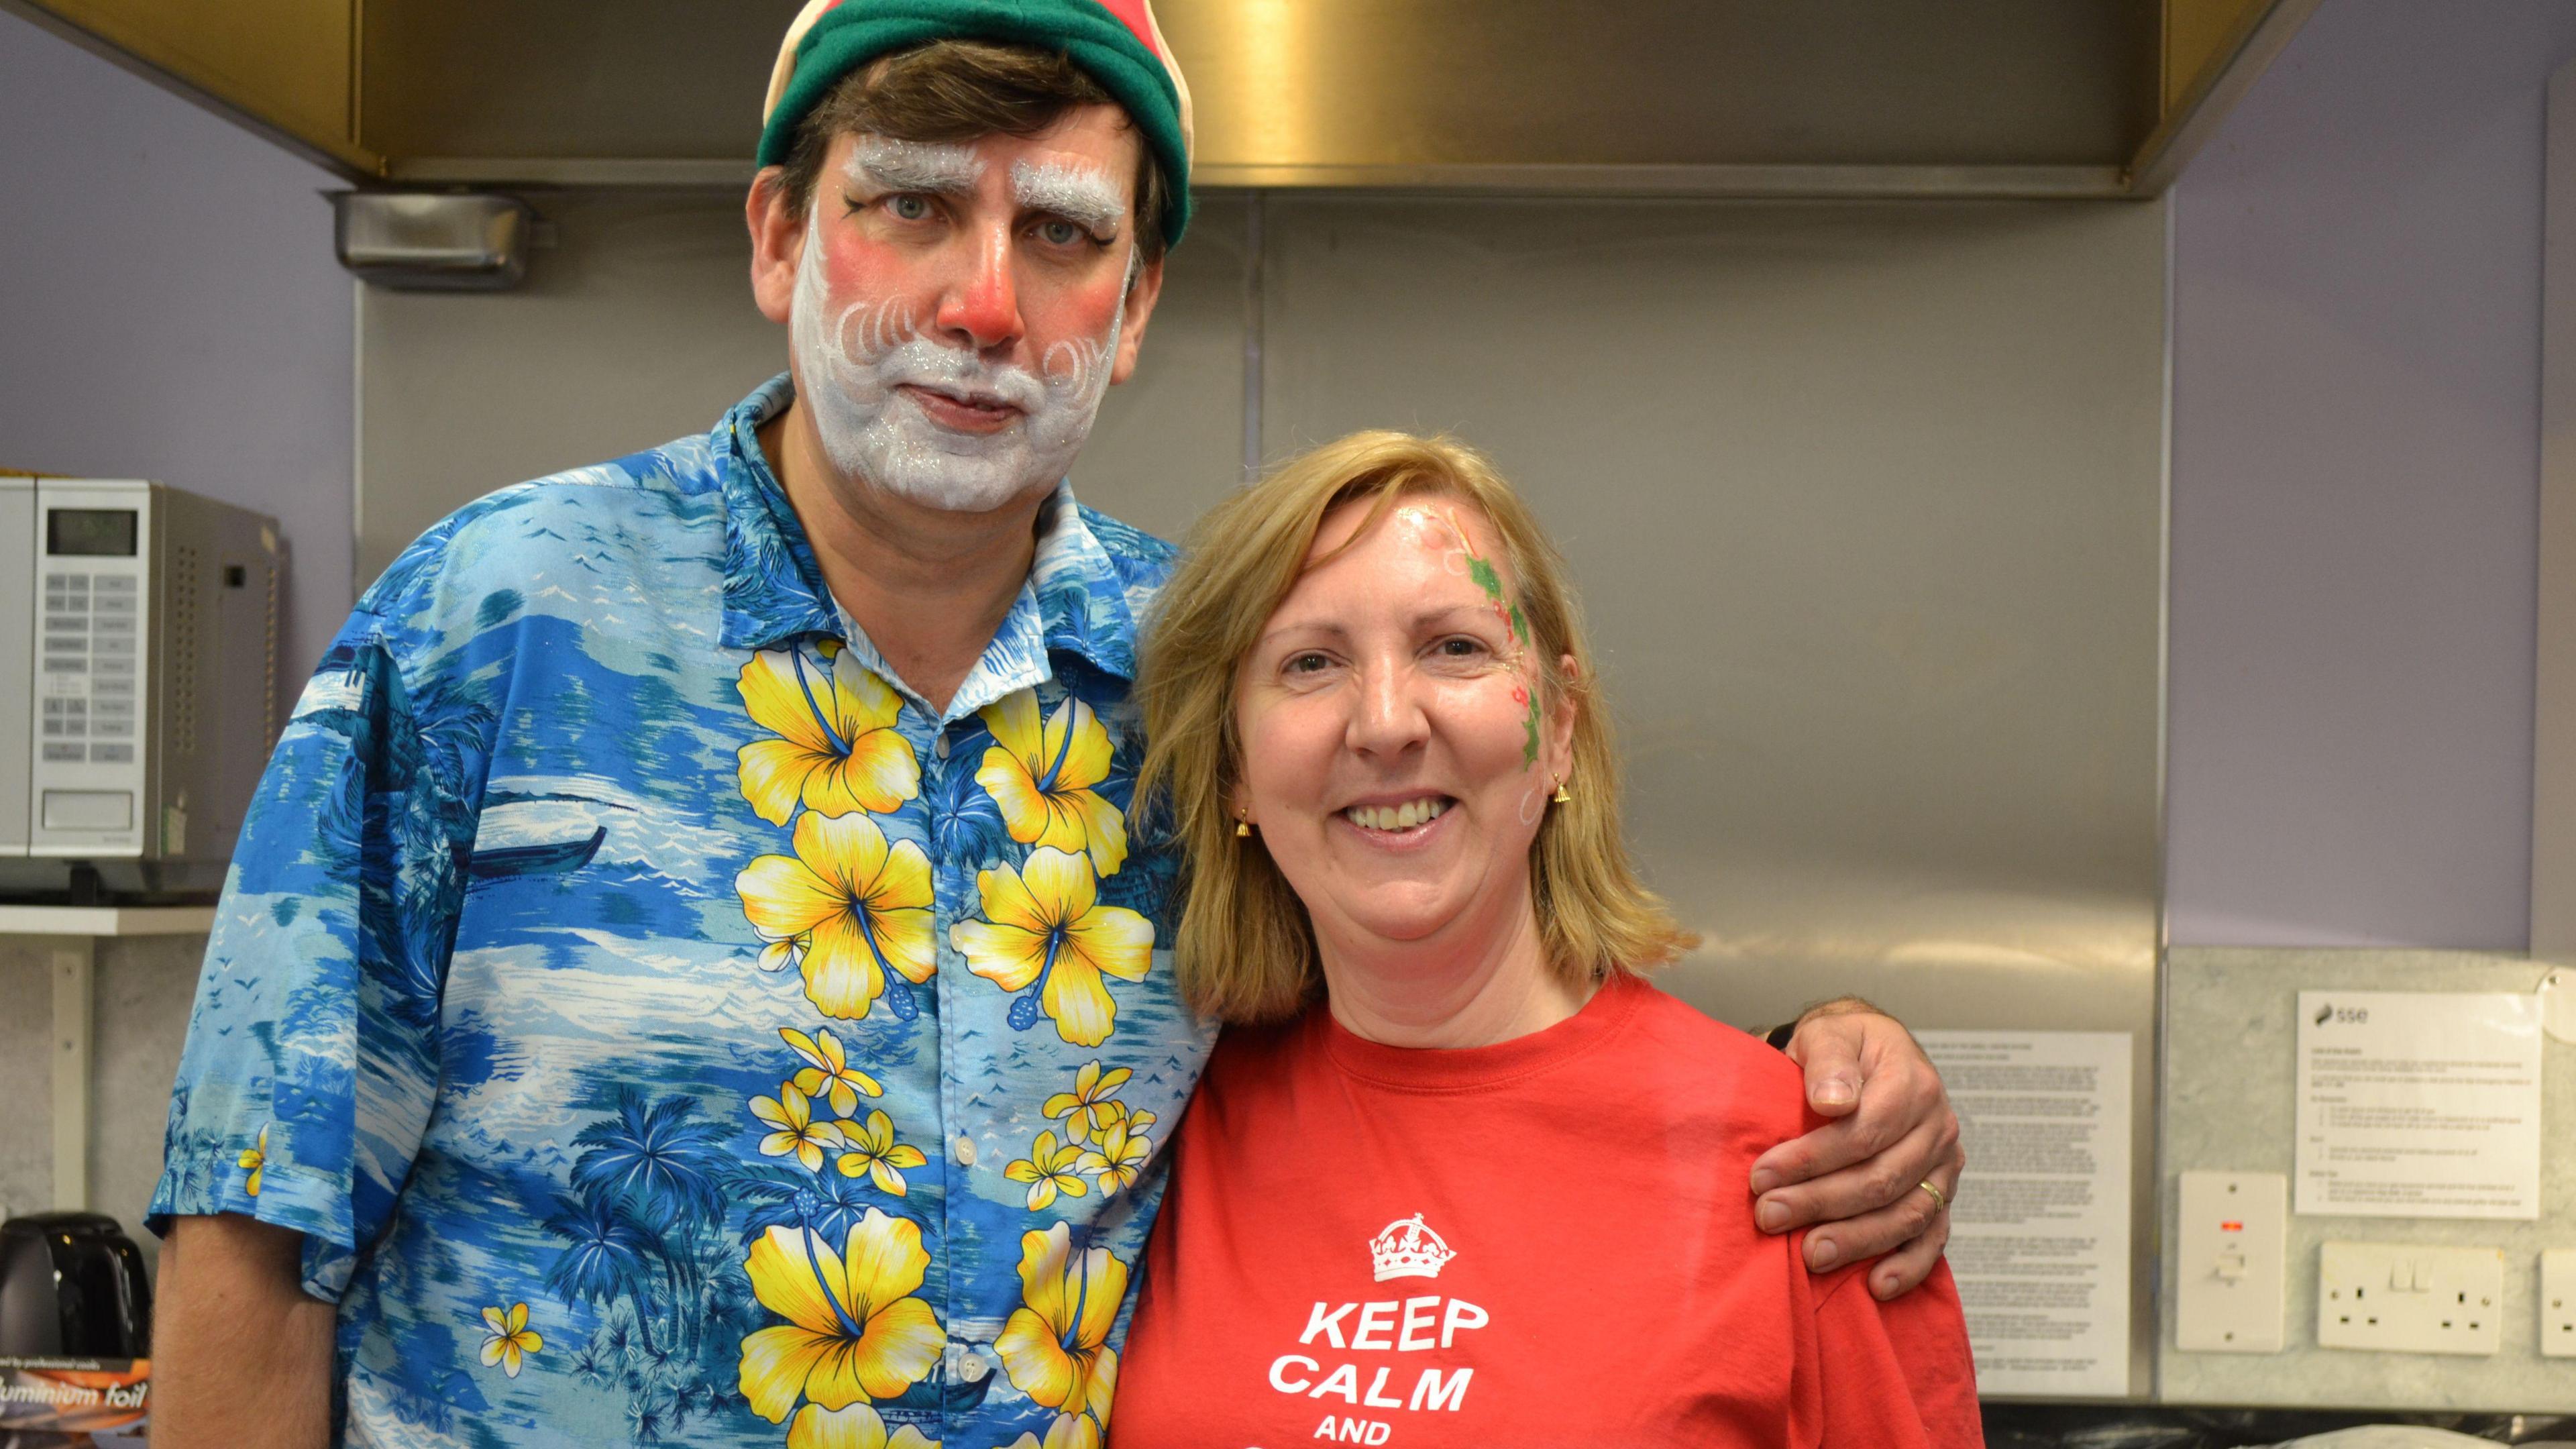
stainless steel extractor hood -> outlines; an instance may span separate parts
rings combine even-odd
[[[2318,0],[1636,0],[1161,0],[1157,11],[1198,97],[1201,184],[1220,187],[1449,187],[1764,195],[2012,195],[2116,197],[2156,192]],[[412,184],[738,185],[747,178],[762,86],[792,0],[226,0],[0,0],[221,107],[356,178]]]

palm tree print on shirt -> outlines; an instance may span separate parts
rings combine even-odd
[[[593,1123],[577,1134],[572,1194],[558,1196],[543,1226],[562,1246],[542,1282],[562,1304],[590,1308],[595,1326],[570,1361],[570,1370],[595,1385],[625,1388],[631,1436],[643,1444],[668,1436],[683,1443],[688,1423],[741,1402],[730,1390],[733,1345],[762,1318],[733,1269],[736,1252],[721,1226],[729,1183],[736,1170],[723,1127],[700,1118],[698,1104],[681,1096],[652,1100],[631,1089],[619,1092],[613,1117]]]

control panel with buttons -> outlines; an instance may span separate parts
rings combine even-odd
[[[138,580],[133,574],[58,570],[45,573],[42,593],[39,723],[40,760],[48,764],[135,764],[139,736],[137,710],[141,639]]]
[[[30,826],[32,853],[42,855],[124,854],[148,848],[147,779],[151,652],[158,644],[146,605],[146,573],[153,565],[158,524],[147,495],[129,484],[48,481],[37,506],[35,595],[37,627]]]

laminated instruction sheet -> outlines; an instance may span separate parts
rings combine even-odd
[[[2518,994],[2301,991],[2298,998],[2296,1213],[2367,1216],[2533,1219],[2539,1217],[2543,1040],[2538,998]]]
[[[2120,1397],[2130,1391],[2132,1040],[2125,1032],[1921,1031],[1916,1035],[1941,1072],[1961,1121],[1969,1164],[1954,1201],[1948,1259],[1960,1289],[1982,1395]]]

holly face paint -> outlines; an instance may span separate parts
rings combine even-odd
[[[1031,366],[993,359],[966,345],[923,333],[939,307],[941,278],[916,279],[906,272],[956,263],[878,258],[868,280],[835,285],[826,191],[817,189],[799,264],[789,326],[802,394],[811,407],[824,452],[838,470],[925,506],[956,511],[990,511],[1031,490],[1053,487],[1086,441],[1110,379],[1140,258],[1132,246],[1105,334],[1047,340]],[[989,168],[977,149],[860,137],[844,170],[855,197],[901,193],[970,206]],[[1103,204],[1124,211],[1124,194],[1094,174],[1064,165],[1033,166],[1024,161],[1013,166],[1014,191],[1033,190],[1085,206],[1065,218],[1088,228]],[[972,425],[954,425],[940,415],[972,418]]]
[[[1456,541],[1456,549],[1467,577],[1476,585],[1507,629],[1514,649],[1509,663],[1518,679],[1511,688],[1514,701],[1525,709],[1523,759],[1525,769],[1535,767],[1539,750],[1541,707],[1532,683],[1532,640],[1525,616],[1518,603],[1509,599],[1500,574],[1491,562],[1477,553],[1465,528],[1451,511],[1442,515]]]

